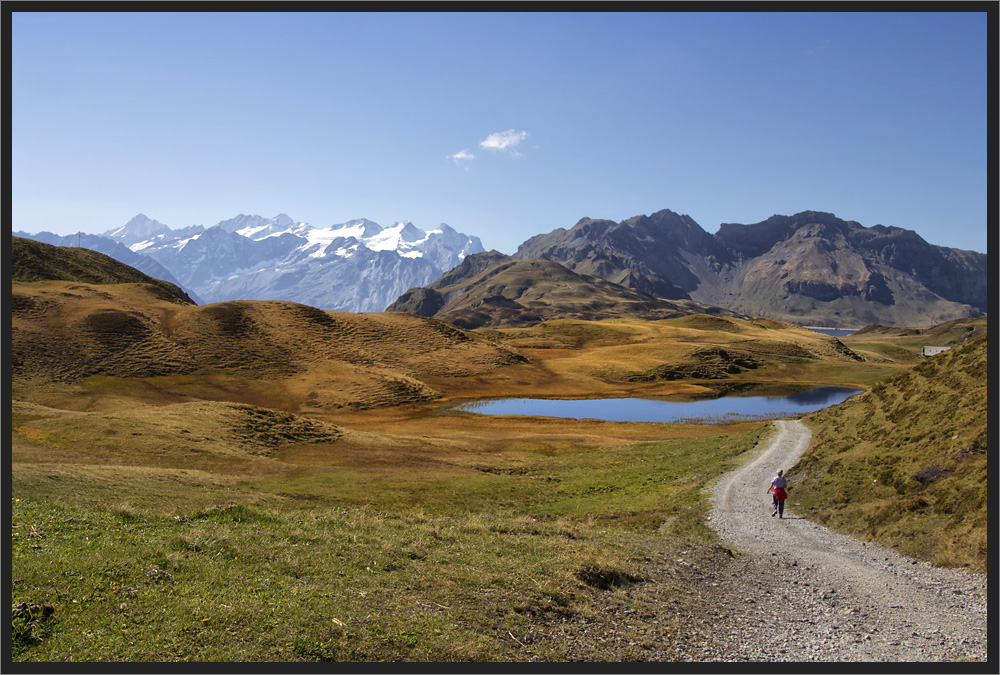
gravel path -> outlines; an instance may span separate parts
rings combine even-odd
[[[771,516],[771,499],[764,493],[777,469],[791,468],[808,445],[811,433],[800,421],[776,421],[778,433],[752,461],[723,478],[715,487],[712,522],[724,545],[736,552],[732,562],[717,569],[707,581],[711,601],[719,608],[717,631],[729,636],[724,652],[714,658],[729,661],[987,661],[987,580],[983,574],[937,568],[876,545],[838,534],[796,515],[786,506],[784,520]]]

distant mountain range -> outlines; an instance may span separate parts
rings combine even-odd
[[[986,311],[986,254],[930,245],[912,230],[878,225],[868,228],[827,213],[809,211],[790,216],[775,216],[754,225],[723,224],[714,235],[706,232],[691,217],[664,210],[618,222],[585,218],[568,230],[561,228],[526,240],[511,257],[492,252],[466,258],[463,265],[422,290],[411,290],[390,307],[441,318],[475,315],[475,303],[483,303],[481,285],[515,260],[540,260],[559,264],[576,273],[611,282],[666,302],[718,307],[736,314],[814,326],[859,327],[874,324],[894,326],[926,326],[960,318],[982,316]],[[490,281],[489,296],[506,299],[505,312],[510,317],[524,282],[519,281],[506,291]],[[476,275],[456,275],[460,269],[476,270]]]
[[[143,215],[101,235],[13,234],[53,244],[96,249],[149,275],[176,284],[199,304],[239,299],[280,299],[338,311],[367,312],[391,309],[440,318],[466,326],[526,324],[560,316],[599,318],[621,314],[654,318],[695,311],[776,319],[804,325],[861,327],[867,325],[918,326],[983,315],[986,311],[986,254],[931,245],[911,230],[845,221],[829,213],[808,211],[789,216],[776,215],[755,225],[725,223],[712,235],[687,216],[665,210],[621,221],[582,219],[569,230],[561,228],[527,239],[512,256],[484,251],[480,240],[444,225],[427,232],[406,221],[385,228],[364,218],[325,228],[314,227],[281,214],[273,218],[241,215],[208,228],[197,226],[176,230]]]
[[[878,225],[868,228],[827,213],[808,211],[791,216],[776,215],[757,224],[722,224],[716,234],[709,234],[690,218],[665,209],[648,216],[637,216],[624,221],[582,219],[570,230],[559,229],[527,239],[516,252],[514,258],[541,258],[663,298],[688,299],[752,316],[815,326],[926,325],[985,314],[987,307],[987,267],[985,254],[931,245],[911,230]]]
[[[381,311],[407,289],[429,283],[462,261],[464,256],[484,250],[478,237],[463,235],[445,224],[427,232],[406,221],[385,228],[364,218],[326,228],[314,227],[281,214],[273,218],[241,215],[208,228],[196,226],[175,230],[140,213],[122,226],[98,235],[67,235],[17,233],[13,235],[62,246],[81,246],[99,251],[145,273],[180,286],[199,304],[239,299],[262,299],[288,300],[323,309],[357,312]]]

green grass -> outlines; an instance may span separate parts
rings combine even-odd
[[[248,500],[189,509],[179,500],[176,512],[153,512],[119,503],[97,508],[67,495],[56,501],[25,484],[12,501],[11,553],[14,603],[51,604],[56,612],[14,633],[13,658],[18,661],[511,661],[524,659],[522,639],[544,624],[554,628],[532,645],[533,658],[558,661],[573,657],[555,636],[564,621],[608,621],[607,603],[640,603],[615,585],[642,579],[644,563],[677,555],[678,547],[707,546],[714,535],[704,526],[707,482],[732,466],[760,435],[760,427],[748,432],[704,438],[589,447],[554,452],[545,448],[507,453],[475,468],[441,475],[439,469],[374,472],[322,472],[273,483],[257,478],[231,494]],[[590,659],[615,660],[638,657],[627,643],[591,646]],[[677,628],[662,614],[658,630]]]
[[[380,509],[396,512],[417,508],[440,514],[457,514],[501,508],[538,518],[564,518],[613,521],[621,527],[650,531],[679,509],[696,508],[701,502],[700,489],[704,482],[728,467],[727,460],[743,451],[764,425],[759,425],[757,430],[746,433],[643,443],[583,446],[554,450],[542,445],[535,449],[519,449],[515,442],[510,450],[489,456],[471,465],[472,471],[445,470],[438,464],[408,466],[406,470],[371,471],[369,467],[339,467],[327,471],[318,466],[276,479],[262,479],[249,483],[258,493],[289,492],[320,502],[352,507],[378,504]]]

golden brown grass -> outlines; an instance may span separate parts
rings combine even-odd
[[[700,315],[651,322],[623,319],[600,321],[555,320],[526,329],[464,331],[440,321],[400,313],[356,314],[329,312],[289,302],[238,301],[197,307],[164,300],[153,287],[140,284],[97,285],[47,281],[14,284],[19,300],[12,313],[13,397],[84,410],[115,398],[157,404],[206,400],[238,402],[323,417],[347,411],[488,396],[541,396],[558,397],[699,394],[718,388],[722,381],[867,383],[881,370],[899,367],[889,357],[866,361],[833,338],[775,321],[750,321]]]
[[[182,305],[159,298],[154,287],[140,284],[97,286],[72,282],[44,281],[13,284],[18,300],[12,313],[12,369],[14,398],[31,398],[46,389],[86,394],[75,387],[89,388],[98,398],[117,394],[171,402],[202,399],[237,401],[294,410],[303,407],[318,411],[347,407],[364,408],[433,399],[439,393],[420,380],[418,376],[467,377],[485,374],[524,359],[509,348],[442,322],[403,314],[354,314],[327,312],[289,302],[230,302],[204,306]]]
[[[561,320],[548,322],[529,328],[495,330],[495,334],[530,358],[532,362],[551,374],[551,381],[571,390],[576,385],[582,390],[608,396],[695,394],[726,387],[723,383],[742,382],[865,384],[898,365],[887,358],[873,364],[847,348],[839,340],[791,324],[762,320],[753,321],[700,315],[651,322],[623,319],[595,322]],[[572,395],[569,391],[552,393],[545,381],[531,382],[547,396]]]
[[[524,329],[464,331],[439,321],[398,313],[344,314],[283,302],[233,302],[199,307],[171,302],[145,284],[96,285],[42,281],[13,284],[11,479],[17,529],[12,535],[19,599],[56,601],[59,630],[19,642],[19,658],[275,660],[633,659],[654,653],[683,658],[682,613],[697,606],[692,587],[676,581],[664,560],[713,557],[704,487],[754,445],[762,424],[670,425],[474,415],[443,410],[461,400],[501,396],[597,397],[684,394],[695,396],[744,383],[868,385],[911,364],[909,350],[846,349],[842,342],[788,324],[697,316],[666,320],[553,321]],[[582,648],[578,626],[598,625],[622,639]],[[642,619],[626,630],[615,617],[627,609]],[[896,527],[912,532],[918,521],[901,519]]]
[[[898,548],[901,552],[947,566],[968,566],[985,572],[987,557],[987,344],[985,336],[928,359],[912,369],[876,384],[869,393],[842,405],[806,416],[806,422],[814,431],[813,444],[789,478],[802,486],[803,503],[818,521],[840,530]]]

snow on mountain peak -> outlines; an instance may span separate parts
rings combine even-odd
[[[427,238],[427,233],[413,225],[410,221],[405,221],[399,235],[402,241],[411,242],[409,243],[420,241]]]
[[[383,229],[374,236],[367,238],[364,242],[369,249],[378,251],[385,250],[394,250],[409,257],[415,257],[410,253],[427,239],[427,233],[413,225],[410,221],[396,222],[393,226]]]
[[[137,255],[154,260],[186,289],[206,303],[235,299],[283,299],[341,311],[381,311],[409,288],[425,285],[462,261],[465,256],[483,251],[478,238],[462,234],[443,224],[427,232],[405,219],[386,228],[364,217],[328,227],[315,227],[280,213],[272,218],[241,214],[207,228],[197,225],[174,230],[141,214],[104,236],[129,246]]]
[[[161,232],[169,232],[169,227],[140,213],[128,221],[124,226],[107,231],[102,235],[120,241],[127,246],[149,239]]]
[[[353,236],[359,239],[367,238],[376,235],[384,229],[378,224],[365,218],[359,218],[339,225],[335,225],[328,229],[340,231],[340,236]]]

